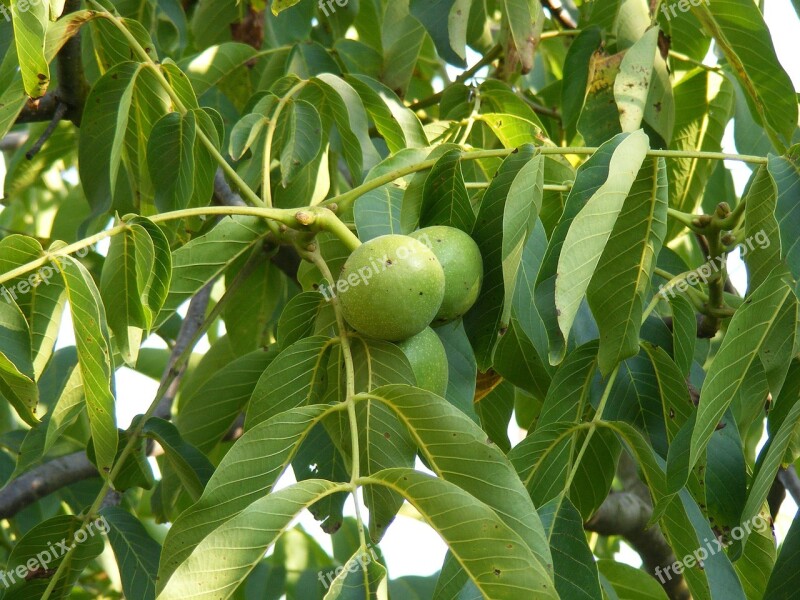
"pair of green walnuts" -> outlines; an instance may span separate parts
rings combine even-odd
[[[447,387],[448,363],[443,345],[431,327],[444,324],[459,318],[469,310],[478,298],[483,277],[483,262],[478,246],[468,234],[458,229],[445,226],[434,226],[421,229],[409,235],[384,235],[365,242],[354,251],[343,266],[339,279],[348,282],[348,286],[340,290],[339,297],[344,317],[355,330],[367,336],[397,343],[409,360],[419,387],[443,396]]]

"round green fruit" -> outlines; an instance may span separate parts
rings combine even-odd
[[[445,285],[444,272],[435,255],[427,246],[413,238],[402,235],[386,235],[369,240],[357,248],[345,262],[336,286],[344,317],[355,330],[367,336],[393,341],[400,341],[418,334],[430,324],[439,309],[444,295]]]
[[[443,344],[432,328],[428,327],[420,333],[397,344],[408,359],[417,381],[417,386],[421,388],[443,397],[446,391],[448,382],[448,363],[446,353]]]
[[[446,226],[432,226],[415,231],[411,236],[427,245],[433,251],[443,268],[445,275],[445,291],[442,303],[435,317],[435,325],[442,324],[456,319],[464,314],[473,306],[479,295],[483,277],[483,260],[478,246],[468,234],[459,229]]]

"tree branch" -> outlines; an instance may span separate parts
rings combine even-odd
[[[541,4],[548,10],[552,18],[557,21],[566,29],[571,30],[576,28],[577,24],[569,13],[564,7],[560,0],[541,0]]]
[[[203,326],[213,284],[212,282],[202,288],[191,300],[174,346],[171,352],[167,366],[161,380],[162,385],[171,379],[169,386],[152,416],[167,420],[171,418],[172,405],[177,394],[186,365],[186,361],[176,369],[176,364]]]
[[[652,515],[652,507],[633,492],[611,493],[595,514],[585,525],[585,529],[604,535],[619,535],[625,538],[636,552],[642,557],[644,567],[651,576],[660,567],[662,572],[677,559],[658,526],[653,526],[646,530],[646,525]],[[674,599],[688,600],[690,596],[683,578],[676,575],[662,584],[669,596]]]
[[[56,108],[54,115],[50,123],[46,129],[29,150],[24,154],[29,161],[38,153],[46,142],[54,133],[59,123],[66,115],[69,109],[67,105],[63,103],[59,103]]]
[[[37,467],[15,479],[0,491],[0,519],[6,519],[12,517],[25,508],[44,497],[64,487],[83,480],[98,476],[97,468],[89,461],[84,450],[54,459]]]

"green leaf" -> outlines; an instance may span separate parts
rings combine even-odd
[[[630,48],[626,52],[621,62],[619,72],[614,82],[614,95],[618,108],[621,127],[623,132],[632,132],[638,130],[641,126],[644,116],[656,59],[657,45],[660,28],[652,27]]]
[[[773,143],[777,142],[776,136],[780,136],[785,144],[790,144],[798,122],[798,106],[792,82],[777,58],[769,31],[760,10],[747,0],[719,0],[708,5],[702,4],[692,8],[693,13],[697,16],[707,33],[712,36],[732,67],[735,75],[747,93],[752,114],[772,135]]]
[[[766,166],[761,165],[755,173],[751,181],[746,195],[740,202],[746,202],[745,213],[745,229],[746,241],[742,244],[744,260],[748,268],[748,288],[754,290],[765,280],[776,265],[780,263],[782,246],[779,225],[775,215],[777,192],[775,182]]]
[[[506,148],[517,148],[526,144],[533,143],[540,145],[545,138],[543,131],[538,122],[524,116],[506,113],[487,113],[476,115],[475,119],[486,123]]]
[[[277,327],[277,342],[279,347],[283,349],[313,334],[315,329],[315,323],[319,315],[327,306],[323,296],[319,292],[313,291],[311,292],[303,292],[292,297],[282,311]]]
[[[406,148],[425,148],[428,144],[426,135],[419,118],[400,101],[392,90],[378,81],[363,75],[354,74],[346,76],[345,80],[357,91],[377,129],[384,138],[390,151],[394,154]]]
[[[105,212],[111,207],[120,168],[131,106],[134,86],[142,67],[134,63],[128,62],[114,66],[94,85],[87,98],[82,121],[83,133],[79,138],[79,172],[84,191],[94,214],[99,215]]]
[[[676,118],[673,138],[669,146],[670,150],[719,152],[726,125],[731,117],[734,104],[733,85],[720,75],[698,68],[688,74],[674,86],[674,97],[676,109]],[[682,157],[670,159],[667,163],[669,186],[670,206],[684,212],[693,213],[700,204],[711,175],[717,163],[709,159]],[[683,225],[670,223],[670,231],[674,236]]]
[[[342,150],[351,174],[356,183],[362,182],[365,173],[379,162],[380,158],[368,135],[368,124],[367,115],[362,102],[355,90],[347,83],[337,76],[327,73],[322,73],[312,80],[323,93],[325,101],[325,110],[329,110],[334,121],[341,140]]]
[[[39,398],[39,393],[34,378],[33,365],[31,359],[31,336],[28,325],[23,314],[15,302],[8,296],[0,304],[0,375],[0,392],[12,405],[22,420],[32,426],[39,422],[35,414]]]
[[[791,289],[782,279],[782,273],[778,271],[770,276],[748,299],[733,317],[721,346],[710,368],[702,388],[697,413],[697,418],[692,430],[689,452],[674,443],[670,448],[669,469],[670,490],[677,491],[686,482],[689,470],[695,465],[704,451],[717,425],[743,382],[750,366],[756,359],[782,307],[787,300],[797,302]]]
[[[123,591],[126,597],[144,600],[155,600],[156,592],[156,577],[161,549],[160,545],[151,537],[143,525],[137,518],[121,508],[107,505],[100,510],[100,515],[105,519],[108,529],[107,535],[117,561],[122,581]]]
[[[277,16],[281,12],[297,4],[301,0],[274,0],[272,3],[272,10],[273,14]]]
[[[168,581],[177,568],[191,555],[194,549],[213,531],[237,515],[260,498],[273,497],[269,493],[277,480],[291,461],[301,443],[311,430],[330,409],[320,405],[311,407],[302,407],[283,413],[248,430],[232,447],[221,461],[205,488],[201,498],[177,518],[170,529],[164,542],[158,577],[158,589],[162,594]]]
[[[403,203],[403,190],[393,186],[383,186],[377,189],[371,190],[357,198],[353,210],[354,218],[359,237],[364,242],[382,235],[395,234],[401,234],[401,211]]]
[[[800,557],[800,519],[794,518],[788,533],[783,543],[764,595],[764,600],[777,600],[791,597],[800,583],[800,571],[796,568],[798,557]]]
[[[153,417],[146,422],[143,431],[144,435],[157,441],[164,451],[167,460],[177,474],[186,489],[195,501],[199,499],[206,484],[214,472],[214,468],[203,453],[183,439],[175,426],[167,421]]]
[[[502,381],[478,401],[473,404],[478,415],[482,429],[486,432],[489,441],[507,454],[511,448],[511,443],[508,436],[508,430],[515,404],[515,386],[509,381]]]
[[[794,146],[784,157],[778,157],[770,155],[768,159],[768,170],[774,179],[777,189],[777,196],[775,212],[774,216],[779,223],[781,244],[781,258],[785,259],[787,266],[795,279],[800,278],[800,246],[797,242],[795,234],[800,226],[800,206],[791,199],[796,198],[796,190],[800,183],[800,146]],[[768,243],[772,244],[774,240],[762,239],[761,247]]]
[[[422,390],[401,385],[389,385],[375,390],[368,395],[361,394],[356,398],[370,398],[387,404],[408,428],[428,466],[439,476],[457,485],[482,502],[490,506],[512,529],[518,533],[548,571],[551,559],[540,521],[527,494],[511,464],[499,449],[486,443],[486,434],[469,418],[442,398]],[[465,471],[467,464],[471,468]]]
[[[558,263],[558,273],[555,283],[555,301],[558,313],[558,322],[564,339],[568,337],[582,299],[586,293],[612,233],[619,214],[636,181],[648,151],[648,137],[640,131],[628,135],[614,151],[609,164],[609,172],[607,180],[591,197],[573,220],[566,235]]]
[[[253,47],[247,44],[235,42],[226,42],[220,44],[207,47],[199,54],[181,62],[181,67],[186,73],[197,96],[201,96],[219,84],[227,77],[237,73],[239,69],[244,68],[258,54]],[[226,2],[221,2],[216,6],[222,6]],[[219,21],[213,25],[219,27]],[[213,3],[205,3],[209,6]]]
[[[540,507],[539,512],[550,543],[553,556],[556,590],[561,598],[583,598],[599,600],[603,597],[601,592],[597,565],[587,542],[581,516],[569,500],[570,499],[555,499]]]
[[[566,350],[566,338],[562,335],[557,318],[558,313],[555,301],[555,291],[559,262],[565,239],[575,218],[606,181],[609,176],[609,169],[611,158],[618,147],[627,136],[620,135],[605,143],[584,163],[578,168],[575,181],[570,192],[558,224],[551,236],[537,276],[534,297],[537,310],[541,316],[546,329],[550,349],[549,358],[551,364],[558,364],[564,357]]]
[[[184,440],[206,454],[210,453],[230,430],[239,415],[246,406],[261,376],[267,367],[277,355],[277,350],[272,349],[268,351],[258,350],[237,358],[214,373],[194,389],[185,389],[182,393],[179,411],[175,419],[177,428]],[[209,398],[214,398],[213,402],[209,403]]]
[[[378,598],[379,589],[385,588],[387,579],[386,569],[367,551],[362,551],[352,556],[342,567],[341,571],[333,580],[323,600],[356,600]]]
[[[697,335],[697,323],[694,308],[686,297],[682,295],[669,296],[669,302],[672,312],[673,350],[674,360],[684,377],[689,373],[693,359]]]
[[[503,163],[483,197],[473,236],[482,254],[484,263],[484,278],[480,296],[474,307],[465,317],[465,326],[474,348],[479,369],[484,371],[491,366],[495,348],[500,337],[509,325],[515,284],[525,243],[533,228],[541,199],[541,157],[534,157],[535,149],[528,145],[508,157]]]
[[[303,100],[295,100],[288,104],[288,111],[283,114],[284,121],[283,130],[285,139],[280,157],[282,183],[285,188],[297,175],[300,169],[310,163],[319,153],[321,146],[321,136],[322,124],[318,113],[313,105]]]
[[[42,404],[50,408],[40,423],[28,431],[20,447],[17,463],[12,478],[26,471],[52,449],[56,443],[81,414],[85,408],[83,386],[75,347],[68,347],[55,352],[39,382],[39,393]],[[11,399],[7,393],[6,398]]]
[[[26,92],[33,99],[42,97],[48,88],[50,80],[50,74],[48,62],[45,52],[45,39],[49,21],[49,3],[40,1],[36,2],[17,0],[11,0],[11,18],[14,29],[14,36],[19,63]]]
[[[176,112],[169,113],[161,118],[153,127],[147,143],[147,159],[150,176],[155,187],[155,204],[160,213],[187,208],[192,195],[195,169],[194,156],[197,128],[194,113],[190,111],[183,116]]]
[[[522,66],[523,73],[530,71],[533,65],[534,52],[537,45],[542,25],[543,15],[541,4],[531,0],[503,0],[502,5],[505,17],[505,21],[510,31],[514,50],[517,54]]]
[[[429,173],[425,183],[423,194],[423,202],[420,217],[420,226],[444,225],[461,229],[467,233],[471,233],[475,223],[475,216],[465,184],[460,159],[462,153],[458,150],[450,150],[440,157]]]
[[[411,14],[419,20],[426,29],[435,44],[437,52],[442,59],[458,67],[465,68],[466,25],[469,11],[469,3],[466,4],[466,15],[462,9],[462,15],[452,12],[460,10],[455,7],[455,0],[410,0],[409,5]],[[450,29],[453,25],[464,30],[464,39],[455,31]],[[454,37],[456,38],[454,46]]]
[[[587,144],[600,146],[621,132],[619,121],[619,113],[614,97],[614,82],[617,76],[623,56],[622,52],[611,55],[607,55],[605,51],[599,51],[592,54],[589,65],[590,78],[586,87],[586,94],[582,110],[577,123],[577,128]]]
[[[408,469],[388,469],[365,479],[365,483],[383,485],[403,495],[420,513],[428,524],[442,536],[453,555],[484,596],[500,600],[515,598],[522,594],[527,598],[558,598],[553,583],[536,557],[526,545],[520,535],[505,523],[486,505],[452,483]],[[474,544],[474,539],[481,539],[481,545]]]
[[[267,232],[266,222],[262,219],[251,217],[232,217],[225,218],[206,234],[195,238],[174,252],[172,259],[173,265],[172,278],[169,293],[155,322],[156,327],[162,325],[183,303],[191,298],[198,290],[221,274],[235,260],[251,250]]]
[[[260,498],[248,505],[236,516],[220,525],[206,536],[177,567],[158,595],[159,600],[193,599],[192,600],[229,598],[236,588],[252,570],[265,552],[289,526],[300,510],[336,492],[346,490],[346,485],[316,479],[302,482]],[[219,563],[220,551],[225,555],[225,570],[213,569]]]
[[[475,418],[474,402],[477,372],[477,366],[473,350],[463,326],[463,322],[459,320],[437,327],[435,331],[441,340],[446,352],[448,364],[448,383],[445,395],[446,399],[454,406],[470,417]]]
[[[644,162],[625,199],[586,292],[588,301],[600,332],[600,371],[607,376],[619,362],[638,353],[639,331],[651,277],[667,231],[667,189],[666,166],[664,159],[647,157]]]
[[[545,358],[541,357],[533,344],[522,329],[518,321],[512,318],[509,328],[498,344],[494,360],[494,368],[501,375],[516,386],[525,390],[538,399],[544,400],[551,382],[550,367]]]
[[[640,569],[609,559],[602,559],[597,561],[597,567],[605,584],[610,585],[619,600],[667,600],[668,596],[656,579]]]
[[[370,475],[386,468],[399,467],[413,468],[416,454],[416,447],[408,432],[394,412],[383,403],[368,398],[356,405],[360,454],[361,474]],[[394,384],[412,385],[416,382],[414,374],[402,351],[396,345],[383,341],[356,336],[351,339],[352,359],[355,365],[354,386],[356,392],[370,392],[383,385]],[[373,541],[378,542],[383,536],[402,505],[403,499],[386,488],[375,486],[366,486],[363,491],[364,501],[370,513],[370,533]]]
[[[226,284],[230,286],[227,301],[222,313],[227,333],[235,353],[239,355],[268,346],[274,333],[273,317],[293,290],[288,289],[286,278],[276,265],[260,256],[257,248],[254,254],[232,266],[226,273]],[[231,284],[239,277],[238,286],[234,289]]]
[[[171,272],[171,256],[168,243],[164,235],[156,225],[142,217],[134,217],[125,222],[126,230],[111,239],[100,282],[100,291],[106,310],[109,326],[114,335],[115,344],[125,362],[130,365],[135,364],[143,337],[150,329],[167,295]]]
[[[570,46],[564,61],[564,77],[562,85],[562,116],[566,130],[574,132],[583,104],[589,76],[589,66],[592,55],[597,51],[601,43],[601,31],[596,27],[585,28],[574,39]],[[597,3],[591,6],[596,7]]]
[[[106,528],[102,520],[92,521],[84,527],[81,518],[71,515],[59,515],[39,522],[20,538],[9,555],[6,564],[7,574],[18,572],[19,568],[27,575],[42,569],[59,569],[64,559],[64,552],[57,542],[65,542],[68,547],[74,543],[76,548],[70,555],[60,578],[53,588],[49,597],[60,600],[68,597],[81,572],[102,552],[104,545],[102,535]],[[17,578],[13,585],[6,587],[4,598],[21,600],[25,598],[41,598],[51,581],[49,577]],[[36,565],[33,570],[26,567],[32,560]]]
[[[117,434],[115,414],[115,399],[112,389],[112,360],[105,312],[99,291],[86,268],[70,256],[63,256],[53,261],[64,280],[71,309],[73,326],[91,429],[99,471],[106,476],[110,470],[117,452]]]
[[[788,411],[779,428],[775,431],[759,454],[756,463],[755,473],[748,491],[746,504],[739,519],[741,523],[748,523],[759,514],[766,500],[773,482],[791,442],[800,418],[800,402],[795,402]],[[748,538],[749,530],[742,537],[739,543],[744,544]]]
[[[257,383],[248,406],[245,423],[245,430],[249,429],[284,411],[308,404],[315,404],[324,390],[327,376],[327,366],[331,348],[335,343],[333,339],[320,336],[313,336],[299,341],[282,351],[268,366]]]
[[[381,18],[382,28],[381,35],[382,41],[384,69],[382,80],[390,89],[403,96],[408,88],[416,66],[426,35],[426,31],[420,22],[409,12],[409,8],[407,2],[392,2],[386,4]],[[369,25],[374,28],[375,23],[370,21]]]

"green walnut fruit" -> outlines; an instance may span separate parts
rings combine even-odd
[[[429,325],[437,313],[444,297],[445,283],[444,271],[433,252],[421,242],[408,236],[394,234],[381,236],[365,242],[354,251],[344,264],[336,287],[345,319],[356,331],[371,337],[393,341],[405,340],[419,333]]]
[[[435,325],[446,323],[463,315],[473,306],[479,295],[483,277],[483,260],[478,246],[468,234],[459,229],[446,226],[432,226],[415,231],[411,236],[426,244],[433,251],[443,268],[445,275],[445,289],[444,298],[435,318]]]
[[[448,382],[448,363],[446,353],[443,345],[439,338],[431,328],[427,327],[420,333],[397,344],[408,359],[417,381],[417,386],[443,397],[446,391]]]

